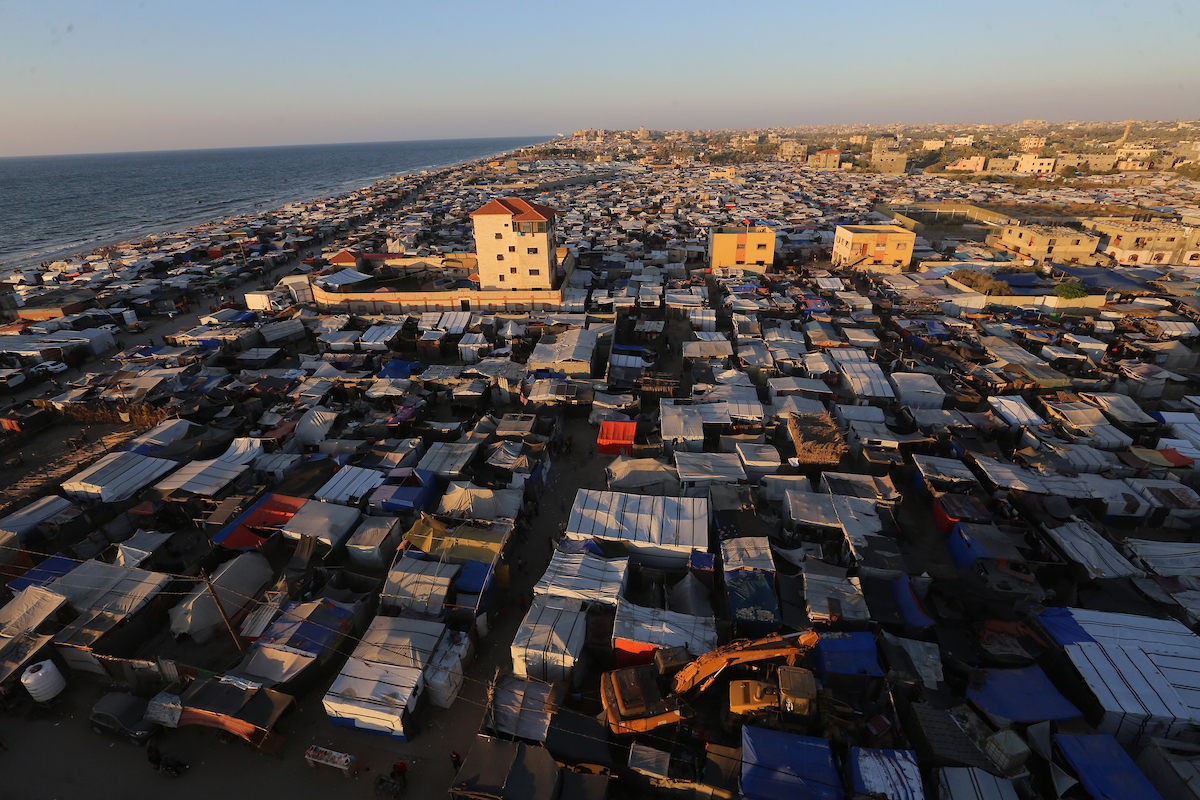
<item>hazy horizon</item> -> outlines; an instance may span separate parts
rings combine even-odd
[[[541,129],[548,136],[584,128],[716,130],[850,124],[1001,124],[1029,119],[1114,121],[1200,119],[1200,8],[1152,0],[1135,8],[1107,0],[1083,5],[1021,1],[964,5],[934,0],[908,5],[867,4],[852,11],[763,1],[732,7],[722,3],[648,4],[618,0],[598,9],[531,0],[501,6],[468,1],[450,10],[430,5],[395,5],[372,0],[336,10],[309,0],[244,4],[217,0],[198,5],[107,4],[63,1],[10,6],[0,36],[0,92],[7,123],[0,131],[0,157],[510,137]]]

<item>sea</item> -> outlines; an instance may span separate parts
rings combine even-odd
[[[546,136],[412,141],[0,158],[0,273],[149,235],[180,231],[198,224],[250,213],[262,213],[291,203],[335,196],[394,175],[436,170],[501,154],[550,139]]]

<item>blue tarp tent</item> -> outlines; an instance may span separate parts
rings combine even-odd
[[[28,586],[46,586],[75,569],[81,562],[76,559],[70,558],[61,553],[56,553],[37,566],[7,583],[8,589],[14,594],[18,593]]]
[[[923,608],[915,594],[909,576],[906,574],[892,582],[892,596],[906,624],[911,626],[920,628],[932,626],[934,621]]]
[[[844,796],[839,776],[834,766],[829,743],[825,739],[782,732],[744,725],[742,729],[742,756],[740,790],[743,795],[751,800],[791,800],[802,797],[811,800],[841,800]]]
[[[392,471],[404,473],[401,484],[386,484],[377,488],[370,496],[369,503],[372,509],[385,512],[421,511],[428,510],[436,498],[436,476],[432,471],[413,468],[400,468]]]
[[[420,362],[409,362],[397,359],[392,359],[383,365],[377,373],[377,377],[389,379],[406,379],[412,376],[413,371],[420,367]]]
[[[1035,665],[1018,669],[986,669],[980,671],[985,681],[982,686],[969,686],[966,697],[989,716],[1001,717],[1018,722],[1035,722],[1072,719],[1081,715],[1080,711],[1055,688],[1040,667]]]
[[[1070,609],[1064,608],[1051,607],[1042,612],[1038,619],[1041,624],[1055,641],[1062,646],[1083,642],[1095,642],[1095,639],[1082,628],[1072,615]]]
[[[271,643],[318,656],[337,644],[341,637],[350,631],[353,614],[352,610],[327,600],[309,610],[305,617],[296,616],[301,603],[292,602],[283,607],[281,616],[258,638],[260,643]]]
[[[817,674],[823,681],[828,674],[883,677],[884,673],[879,665],[876,643],[873,634],[865,632],[835,633],[823,634],[814,648],[814,665]]]
[[[1105,734],[1079,735],[1056,734],[1055,742],[1067,763],[1078,776],[1083,787],[1095,800],[1162,800],[1162,797],[1121,746],[1112,736]]]
[[[464,594],[480,595],[481,599],[478,607],[480,611],[490,609],[492,597],[494,593],[494,571],[491,565],[473,561],[465,561],[454,584],[456,591],[460,597]]]
[[[1084,284],[1106,291],[1146,294],[1151,293],[1150,287],[1112,269],[1095,267],[1087,267],[1054,263],[1050,266],[1056,271],[1064,273]]]

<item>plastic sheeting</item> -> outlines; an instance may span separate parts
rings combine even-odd
[[[460,565],[400,557],[389,572],[380,599],[383,608],[404,608],[434,616],[441,614],[454,580],[460,569]]]
[[[718,644],[718,632],[715,618],[686,615],[665,610],[638,606],[622,598],[618,603],[613,632],[614,648],[634,653],[643,653],[657,649],[681,646],[686,647],[692,654],[701,654],[713,649]]]
[[[258,553],[244,553],[223,564],[212,577],[211,584],[227,617],[236,618],[238,612],[248,607],[273,576],[273,570],[266,558]],[[202,582],[169,611],[171,632],[176,635],[189,635],[199,643],[207,642],[216,631],[225,625],[211,593]]]
[[[376,470],[352,466],[344,466],[313,495],[315,499],[333,503],[342,503],[354,505],[371,494],[372,491],[384,483],[384,475]]]
[[[581,489],[577,494],[568,522],[566,536],[573,539],[597,538],[625,542],[633,552],[648,560],[667,564],[685,562],[693,549],[708,549],[709,503],[707,498],[654,497],[623,493]]]
[[[1162,797],[1114,737],[1102,734],[1083,735],[1056,734],[1054,740],[1065,761],[1078,776],[1083,787],[1095,800],[1162,800]]]
[[[521,679],[533,678],[550,682],[567,679],[582,655],[586,636],[586,616],[582,610],[582,603],[576,600],[543,596],[537,596],[533,600],[511,645],[514,674]]]
[[[481,488],[469,483],[452,481],[441,500],[439,513],[462,518],[491,521],[505,519],[515,519],[521,510],[522,491],[514,489],[493,490]]]
[[[853,747],[851,751],[848,767],[852,791],[870,795],[874,793],[890,800],[923,800],[925,795],[915,753],[903,750],[881,750]]]
[[[801,797],[811,800],[841,800],[844,796],[840,777],[834,765],[829,742],[823,739],[744,725],[742,729],[742,758],[740,788],[742,794],[749,800],[792,800]]]
[[[1069,559],[1081,565],[1092,578],[1139,577],[1144,575],[1143,571],[1135,567],[1117,551],[1116,547],[1085,522],[1071,522],[1056,528],[1045,529],[1046,534],[1060,547]]]
[[[1066,720],[1080,716],[1081,712],[1057,691],[1040,667],[1033,665],[1022,669],[986,669],[981,671],[983,684],[973,681],[967,692],[967,698],[990,717],[998,717],[1023,723]]]
[[[674,468],[656,459],[646,458],[630,458],[621,456],[615,459],[605,470],[609,489],[634,491],[641,494],[664,495],[677,495],[679,490],[678,472]]]
[[[298,442],[308,445],[316,445],[325,440],[329,431],[338,417],[338,412],[332,411],[320,405],[310,409],[301,417],[296,426],[294,435]]]
[[[298,539],[304,536],[313,537],[331,548],[342,543],[357,523],[361,515],[358,509],[310,499],[280,528],[287,538]]]
[[[138,455],[131,452],[115,452],[104,456],[92,466],[76,474],[61,484],[62,491],[69,497],[91,502],[111,503],[128,499],[155,480],[178,467],[175,461]]]
[[[567,553],[556,550],[544,574],[534,588],[534,595],[567,598],[614,607],[624,591],[628,564],[628,559],[605,559],[586,553]]]
[[[1011,781],[990,774],[976,767],[948,767],[938,770],[938,782],[941,788],[940,800],[1019,800],[1019,796]]]

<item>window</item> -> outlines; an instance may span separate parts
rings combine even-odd
[[[1193,253],[1189,258],[1189,260],[1194,261],[1200,260],[1200,253]]]
[[[504,255],[502,254],[497,254],[496,256],[496,260],[499,261],[503,261],[504,259]]]
[[[538,248],[536,247],[529,247],[531,248],[527,248],[527,254],[534,255],[538,254]]]
[[[505,276],[503,275],[499,275],[498,278],[498,282],[504,282],[505,280]]]
[[[530,269],[529,271],[529,275],[532,276],[540,276],[540,269]]]
[[[522,222],[519,226],[519,232],[524,234],[525,233],[534,233],[534,224],[530,222]]]
[[[508,249],[509,252],[514,253],[516,252],[516,246],[509,246]]]
[[[517,268],[515,267],[511,267],[510,270],[510,274],[517,274]]]
[[[495,232],[495,239],[501,239],[503,238],[503,234],[501,232],[497,232],[496,234]]]
[[[765,250],[766,248],[766,244],[757,244],[757,249],[760,250]]]
[[[1049,239],[1048,241],[1048,245],[1052,246],[1056,244],[1057,240],[1055,239]]]
[[[544,222],[537,222],[534,230],[538,233],[545,233],[547,230],[547,224]]]
[[[902,243],[897,243],[896,248],[898,250],[905,250],[907,247],[907,243],[901,242]]]
[[[740,250],[744,250],[745,249],[745,245],[744,243],[740,243],[736,245],[736,249]]]

